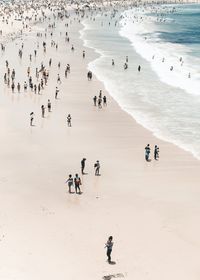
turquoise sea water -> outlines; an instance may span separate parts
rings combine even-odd
[[[86,45],[93,48],[101,56],[88,66],[104,84],[110,93],[123,109],[134,117],[136,121],[154,133],[157,137],[171,142],[192,153],[200,159],[200,68],[200,5],[169,5],[167,6],[157,6],[149,8],[136,8],[123,12],[119,12],[111,19],[110,15],[99,15],[95,21],[87,19],[83,22],[85,27],[81,34]],[[126,72],[123,68],[126,55],[129,59]],[[137,71],[138,65],[141,65],[141,73]],[[113,58],[115,61],[115,66],[110,65]],[[169,70],[173,67],[172,71]]]

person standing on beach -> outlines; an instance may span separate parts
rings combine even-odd
[[[147,146],[145,148],[145,159],[146,161],[150,161],[149,157],[150,155],[150,146],[148,143]]]
[[[158,160],[159,156],[159,148],[156,144],[155,146],[154,151],[154,159],[157,160]]]
[[[51,112],[51,103],[49,99],[48,100],[47,106],[48,108],[48,112]]]
[[[59,91],[57,87],[56,88],[55,95],[55,99],[57,99],[58,93]]]
[[[73,185],[73,179],[71,173],[66,181],[67,184],[68,182],[69,192],[70,194],[71,192],[71,188]]]
[[[30,115],[30,126],[33,126],[34,114],[34,112],[31,112]]]
[[[45,116],[45,109],[44,105],[41,106],[42,114],[42,118],[46,117]]]
[[[141,70],[141,66],[139,64],[138,68],[138,72],[142,71]]]
[[[68,113],[67,120],[68,127],[69,127],[73,126],[71,124],[71,115],[69,114]]]
[[[98,99],[98,108],[101,109],[102,107],[102,98],[100,96]]]
[[[111,236],[109,236],[108,240],[105,245],[105,248],[107,248],[107,255],[108,259],[107,260],[110,265],[111,262],[111,256],[113,245],[114,244],[113,241],[113,237]]]
[[[93,98],[94,106],[96,106],[97,102],[97,96],[94,96]]]
[[[100,164],[98,160],[97,160],[95,164],[94,163],[95,172],[95,176],[99,176],[100,174],[99,175],[100,168]]]
[[[103,98],[103,105],[106,106],[107,106],[107,99],[105,95]]]
[[[75,176],[74,180],[76,195],[77,193],[81,194],[80,186],[81,184],[81,180],[79,176],[77,175],[79,174],[75,174]]]
[[[82,174],[86,174],[84,173],[85,165],[86,157],[85,159],[84,157],[81,161],[81,170]]]

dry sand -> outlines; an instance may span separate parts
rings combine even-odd
[[[70,50],[71,44],[66,48],[61,42],[57,52],[48,46],[46,58],[41,49],[36,61],[39,65],[42,59],[46,64],[50,56],[54,59],[47,88],[43,91],[41,97],[32,93],[13,93],[1,81],[0,117],[1,121],[0,154],[0,203],[1,207],[0,214],[0,280],[34,280],[38,279],[59,280],[102,279],[103,276],[121,273],[127,279],[149,280],[172,279],[192,280],[199,279],[200,241],[199,243],[200,228],[198,221],[200,210],[199,171],[200,163],[190,155],[172,144],[161,141],[135,122],[130,116],[123,112],[113,99],[106,93],[102,84],[95,78],[89,83],[86,78],[87,64],[97,56],[91,49],[83,48],[78,32],[82,26],[75,22],[67,29],[75,48],[74,54]],[[17,53],[20,40],[8,43],[7,54],[2,57],[3,62],[7,57],[17,72],[17,79],[22,81],[28,65],[28,55],[36,42],[35,35],[25,36],[25,55],[22,63],[18,60]],[[86,166],[87,175],[82,178],[83,195],[69,194],[65,181],[69,173],[80,173],[80,159],[87,157]],[[147,143],[160,145],[160,161],[148,163],[144,161],[144,147]],[[92,98],[101,88],[108,98],[108,107],[99,110],[93,106]],[[109,265],[106,261],[105,243],[109,235],[114,235],[113,259],[117,265]],[[54,99],[57,74],[57,64],[61,60],[61,75],[62,83],[60,87],[59,100]],[[52,100],[52,113],[47,113],[45,119],[41,118],[40,106],[47,103],[47,98]],[[95,178],[93,164],[98,159],[101,164],[101,176]],[[65,81],[63,77],[65,63],[71,63],[71,73]],[[36,113],[35,127],[29,127],[29,114],[32,110]],[[67,128],[66,117],[69,112],[72,116],[72,128]],[[86,49],[86,59],[82,59],[82,50]],[[0,70],[1,78],[5,70],[3,65]],[[34,59],[31,65],[36,65]]]

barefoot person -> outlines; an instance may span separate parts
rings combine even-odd
[[[100,164],[98,160],[97,160],[95,164],[94,163],[95,172],[95,176],[99,176],[100,174],[99,175],[100,168]]]
[[[69,193],[71,193],[71,188],[73,185],[73,179],[71,174],[70,174],[68,179],[67,179],[65,183],[67,183],[69,188]]]
[[[154,151],[154,159],[157,160],[158,160],[159,156],[159,148],[156,144],[155,146]]]
[[[34,112],[31,112],[30,115],[30,126],[33,126],[34,114]]]
[[[105,244],[105,248],[107,248],[107,253],[108,261],[107,259],[108,263],[111,263],[111,256],[113,245],[113,238],[111,235],[108,239],[107,243]]]
[[[69,127],[73,126],[71,124],[71,115],[69,114],[68,113],[67,120],[68,127]]]
[[[150,146],[148,143],[147,146],[145,148],[145,159],[146,161],[150,161],[149,157],[150,155]]]
[[[82,174],[86,174],[84,173],[85,165],[86,157],[85,159],[84,157],[81,161],[81,170]]]
[[[76,195],[77,194],[81,194],[80,185],[82,184],[81,181],[80,176],[79,178],[78,174],[75,174],[74,182],[75,188]]]

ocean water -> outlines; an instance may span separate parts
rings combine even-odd
[[[95,17],[95,21],[91,19],[83,20],[84,28],[80,33],[85,45],[94,49],[100,55],[97,59],[89,64],[88,66],[104,84],[106,88],[112,96],[124,110],[133,116],[135,120],[146,128],[152,131],[154,135],[164,140],[171,142],[192,153],[196,158],[200,159],[200,39],[200,5],[166,5],[142,8],[135,8],[125,11],[119,11],[114,14],[102,14]],[[126,56],[128,56],[128,69],[124,71],[123,64],[124,66]],[[112,58],[116,65],[112,66]],[[138,65],[142,67],[138,73]]]

